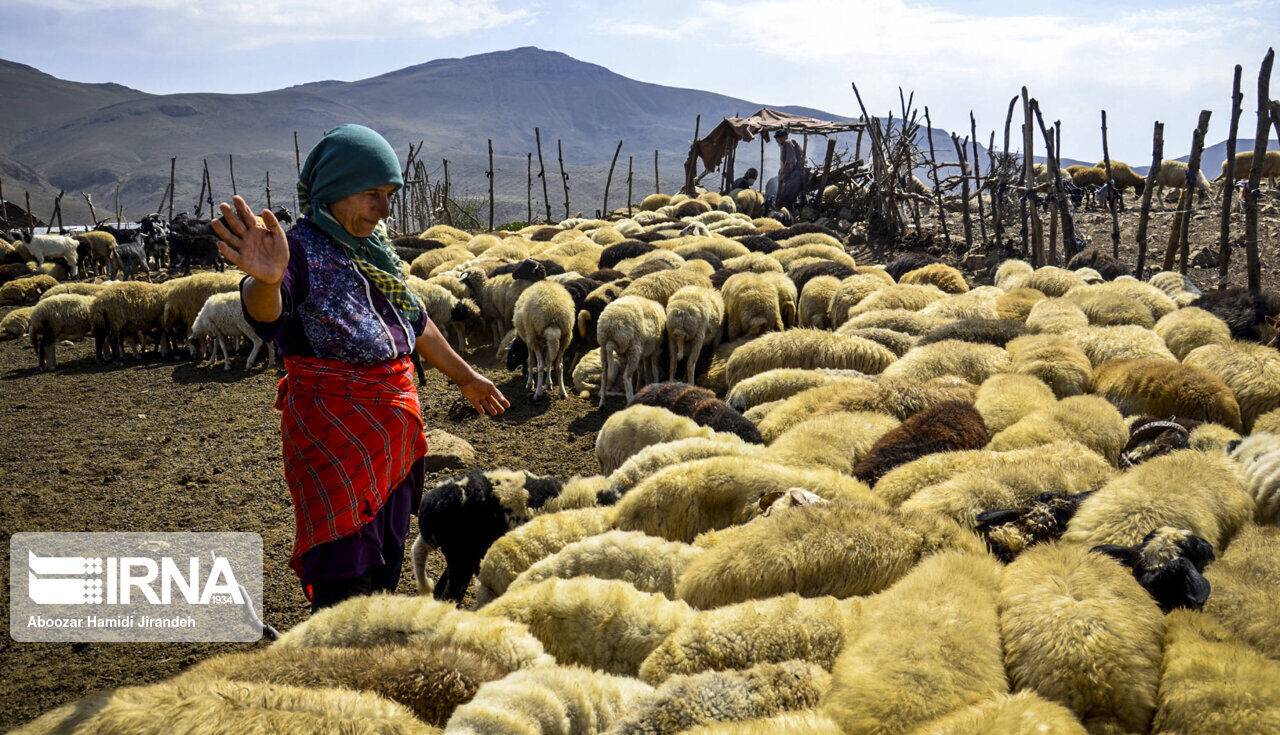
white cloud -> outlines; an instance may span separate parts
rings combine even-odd
[[[185,44],[193,36],[234,49],[260,48],[286,41],[369,40],[393,38],[443,38],[461,36],[526,20],[534,15],[526,9],[503,10],[492,0],[318,0],[113,0],[40,0],[39,7],[72,15],[91,12],[142,11],[153,33],[173,32]]]

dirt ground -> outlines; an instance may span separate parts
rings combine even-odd
[[[6,495],[0,506],[0,528],[6,538],[15,531],[252,531],[262,535],[265,554],[265,620],[284,630],[306,617],[305,599],[288,565],[294,522],[279,455],[278,413],[272,410],[278,371],[261,367],[248,372],[164,361],[152,355],[123,367],[95,365],[91,339],[59,350],[60,369],[56,374],[36,373],[34,353],[21,341],[0,342],[0,486]],[[18,725],[50,709],[98,689],[157,681],[215,653],[247,649],[250,644],[17,644],[8,636],[9,548],[5,542],[0,559],[5,578],[0,596],[4,630],[0,653],[7,674],[0,678],[0,730]],[[497,420],[450,411],[460,394],[434,370],[420,391],[427,425],[458,435],[472,444],[483,467],[510,466],[563,477],[597,471],[592,442],[604,416],[591,403],[573,397],[532,403],[519,375],[485,366],[514,406]],[[398,591],[413,593],[413,580],[407,558]],[[443,562],[436,554],[431,562],[437,577]],[[444,475],[428,476],[429,485]]]
[[[165,361],[152,355],[124,366],[96,366],[91,341],[60,348],[58,374],[36,373],[34,355],[24,342],[0,342],[0,487],[6,495],[0,505],[0,530],[7,536],[16,531],[250,531],[262,534],[265,552],[265,618],[285,630],[306,616],[304,598],[287,564],[292,540],[293,518],[279,458],[278,415],[271,407],[279,371],[260,367],[248,372]],[[597,470],[591,447],[606,413],[577,398],[532,403],[518,375],[481,363],[514,404],[501,419],[456,418],[457,392],[434,372],[421,392],[427,425],[461,436],[473,445],[483,467],[509,466],[563,477]],[[18,644],[5,633],[0,651],[8,675],[0,678],[0,728],[8,728],[96,689],[161,680],[212,654],[246,647],[240,644]],[[1264,286],[1275,287],[1280,278],[1280,220],[1274,200],[1265,205],[1261,231]],[[1110,249],[1109,215],[1096,210],[1077,215],[1078,228],[1094,244]],[[1217,243],[1217,207],[1200,209],[1192,223],[1191,248]],[[1150,273],[1158,270],[1172,215],[1156,211],[1150,223]],[[1136,207],[1122,215],[1122,263],[1133,265]],[[5,583],[0,588],[0,608],[8,625],[8,544],[0,548]],[[1216,269],[1190,269],[1191,278],[1205,289],[1216,286]],[[1232,282],[1244,285],[1243,249],[1232,254]],[[412,593],[412,576],[406,560],[399,591]],[[950,214],[949,229],[960,236],[960,215]],[[1237,213],[1233,231],[1243,233],[1243,217]],[[431,561],[437,575],[442,561],[437,556]]]

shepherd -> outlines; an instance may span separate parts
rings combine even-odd
[[[455,353],[406,284],[402,265],[380,224],[388,215],[391,196],[404,184],[395,152],[379,133],[361,125],[345,124],[328,131],[306,158],[297,187],[302,216],[287,233],[269,209],[256,218],[241,196],[220,205],[221,217],[213,223],[222,256],[246,273],[239,286],[246,320],[264,340],[273,340],[284,359],[286,374],[279,384],[274,408],[280,410],[284,474],[294,507],[296,530],[290,563],[314,612],[354,596],[394,590],[398,584],[410,518],[422,496],[427,445],[410,355],[415,352],[455,383],[476,411],[494,417],[510,406],[496,386]]]
[[[799,196],[807,183],[809,171],[804,164],[804,155],[799,144],[790,139],[789,132],[785,129],[775,132],[775,139],[779,146],[780,161],[777,179],[778,183],[777,196],[775,206],[779,209],[791,207]]]

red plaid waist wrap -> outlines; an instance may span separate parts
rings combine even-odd
[[[371,366],[357,365],[328,358],[285,357],[286,376],[279,381],[275,408],[282,412],[281,429],[285,479],[291,494],[295,511],[296,533],[290,566],[299,573],[301,556],[312,547],[354,534],[377,515],[393,488],[408,474],[413,463],[426,454],[427,445],[411,360],[407,356]]]

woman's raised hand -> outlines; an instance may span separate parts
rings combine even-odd
[[[212,229],[219,239],[218,248],[223,257],[259,282],[269,285],[278,285],[282,280],[289,261],[289,247],[284,231],[272,212],[265,210],[261,213],[261,220],[255,217],[243,198],[237,195],[233,197],[233,206],[226,203],[219,205],[222,216],[212,221]]]

